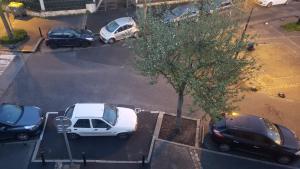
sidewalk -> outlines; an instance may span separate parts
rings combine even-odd
[[[31,53],[36,51],[44,36],[45,37],[46,36],[48,31],[53,27],[60,26],[60,27],[67,26],[78,27],[82,27],[82,23],[84,19],[84,15],[74,15],[72,16],[64,16],[45,18],[32,17],[28,16],[22,20],[18,19],[14,19],[11,15],[10,17],[10,21],[13,28],[14,29],[22,29],[26,30],[29,36],[29,39],[25,42],[21,44],[17,47],[13,49],[11,49],[7,46],[0,45],[0,51],[13,51],[18,52]],[[0,36],[2,36],[6,34],[3,24],[0,24]],[[39,28],[41,28],[41,32],[43,37],[40,35]]]

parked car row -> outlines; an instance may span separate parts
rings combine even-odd
[[[137,128],[138,121],[137,120],[137,116],[134,110],[109,104],[99,103],[78,103],[71,106],[66,109],[64,116],[69,119],[71,123],[68,129],[68,136],[73,139],[78,138],[81,136],[117,136],[120,138],[128,138]],[[45,120],[45,115],[38,106],[23,106],[12,104],[4,103],[0,105],[0,138],[5,139],[14,138],[23,141],[27,140],[41,133]]]

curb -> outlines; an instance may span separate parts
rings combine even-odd
[[[26,50],[12,49],[5,49],[7,48],[3,49],[0,49],[0,51],[8,52],[12,52],[25,53],[35,53],[37,50],[39,46],[44,39],[44,37],[40,37],[33,47],[32,50]]]

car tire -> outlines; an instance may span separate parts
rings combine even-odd
[[[133,35],[134,38],[139,38],[139,33],[137,32],[136,31]]]
[[[120,133],[117,135],[119,139],[128,139],[129,138],[129,134],[127,133]]]
[[[270,2],[267,4],[267,8],[273,7],[271,6],[273,5],[272,2]]]
[[[291,157],[286,155],[281,155],[283,156],[278,156],[277,158],[277,162],[281,164],[289,164],[292,160],[292,158]]]
[[[83,42],[81,42],[80,45],[82,47],[89,47],[90,45],[90,43],[85,41]]]
[[[230,145],[223,143],[221,145],[220,143],[218,147],[219,149],[219,150],[223,152],[227,152],[231,150],[231,149]]]
[[[79,139],[80,137],[81,136],[75,133],[68,133],[68,138],[72,139],[73,140]]]
[[[48,44],[51,49],[55,49],[59,47],[54,43],[49,43],[51,44]]]
[[[115,39],[113,38],[112,38],[108,40],[108,43],[111,44],[115,43]]]
[[[29,135],[26,133],[21,133],[16,135],[17,140],[24,141],[28,140],[29,139]]]

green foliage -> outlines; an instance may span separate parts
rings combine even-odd
[[[26,31],[22,29],[15,29],[13,33],[14,37],[13,39],[9,39],[9,37],[7,35],[0,37],[0,43],[5,44],[15,44],[26,39],[28,36]]]
[[[178,94],[182,91],[193,97],[193,102],[213,118],[217,118],[220,112],[225,112],[234,109],[234,103],[241,99],[238,95],[241,90],[240,84],[251,77],[257,68],[255,59],[250,54],[245,51],[248,40],[248,35],[241,42],[240,28],[238,22],[225,15],[216,14],[210,15],[203,13],[195,18],[183,20],[178,23],[163,23],[161,19],[152,14],[151,8],[145,17],[142,11],[138,17],[139,28],[142,36],[136,40],[130,42],[130,44],[137,55],[136,62],[137,69],[141,71],[144,75],[155,79],[161,76],[165,77]]]
[[[295,22],[291,23],[288,23],[284,25],[282,25],[282,29],[283,28],[287,31],[300,31],[300,24],[298,23],[293,23]]]

